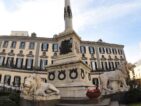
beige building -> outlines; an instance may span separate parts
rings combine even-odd
[[[46,81],[47,77],[47,73],[45,69],[46,64],[48,66],[52,64],[54,64],[54,57],[60,54],[60,46],[55,37],[56,35],[52,38],[37,37],[36,33],[32,33],[30,37],[26,31],[12,31],[10,35],[1,35],[0,38],[0,81],[1,85],[5,86],[14,86],[18,87],[24,82],[24,78],[34,73],[39,74],[40,74],[42,78]],[[124,52],[124,46],[119,44],[115,44],[107,43],[103,41],[101,39],[97,41],[83,41],[81,40],[79,48],[79,55],[81,56],[81,60],[91,68],[92,73],[96,72],[100,72],[111,71],[117,68],[121,61],[125,61],[126,60]],[[73,30],[72,23],[72,17],[71,10],[69,10],[69,19],[67,16],[66,10],[65,13],[65,31]],[[75,31],[72,33],[77,35]]]
[[[135,65],[134,72],[130,72],[130,78],[132,79],[141,80],[141,60],[135,63]]]

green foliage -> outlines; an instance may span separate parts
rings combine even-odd
[[[141,106],[141,103],[137,103],[135,104],[131,104],[128,106]]]
[[[10,94],[7,92],[0,92],[0,96],[8,96]]]
[[[12,92],[9,96],[9,99],[13,101],[18,104],[19,104],[20,98],[20,94],[16,92]]]
[[[126,99],[123,101],[126,101],[124,102],[128,104],[133,103],[139,103],[141,100],[141,90],[136,88],[134,89],[132,89],[128,91],[125,95],[124,99]]]
[[[0,91],[0,106],[20,106],[19,103],[20,105],[19,101],[20,103],[20,93],[16,92],[11,92],[11,93],[3,91]]]

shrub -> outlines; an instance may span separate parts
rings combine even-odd
[[[124,102],[125,100],[125,103],[129,104],[130,103],[136,103],[141,101],[141,90],[136,88],[134,89],[132,89],[128,91],[125,95],[124,100],[125,98]]]
[[[20,94],[16,92],[12,92],[9,96],[9,100],[10,99],[16,103],[19,104],[20,98]]]

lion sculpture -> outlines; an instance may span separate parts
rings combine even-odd
[[[42,96],[46,96],[50,94],[51,95],[55,94],[59,95],[60,92],[59,91],[54,85],[49,83],[45,83],[41,78],[40,76],[36,75],[31,75],[27,77],[26,76],[22,89],[23,89],[22,92],[24,95],[31,95]]]
[[[132,69],[132,66],[126,63],[127,62],[122,62],[115,71],[106,72],[100,75],[100,78],[102,86],[102,91],[106,91],[103,93],[107,92],[105,93],[109,92],[107,93],[111,93],[115,92],[113,93],[120,91],[127,91],[129,90],[129,86],[126,84],[126,80],[128,77],[128,71]],[[115,84],[112,86],[112,85],[114,81]],[[113,86],[115,86],[116,90],[115,90]],[[118,90],[116,89],[119,88]]]

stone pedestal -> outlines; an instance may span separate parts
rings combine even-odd
[[[94,85],[92,84],[90,72],[91,69],[85,64],[81,61],[72,61],[74,62],[69,62],[62,64],[58,64],[57,66],[57,64],[46,67],[46,69],[48,73],[48,82],[53,84],[60,90],[61,96],[62,97],[86,97],[86,93],[88,89],[88,88],[93,87],[94,89]]]
[[[81,97],[85,98],[86,97],[86,93],[88,89],[88,88],[93,87],[91,85],[87,86],[89,85],[85,86],[80,84],[80,86],[76,84],[75,86],[75,84],[71,86],[69,84],[67,85],[65,87],[65,85],[61,87],[58,87],[58,89],[59,89],[61,93],[60,92],[61,97],[74,98],[83,98]]]
[[[89,87],[94,87],[94,85],[92,84],[90,72],[91,72],[91,68],[87,65],[83,63],[81,59],[80,48],[81,39],[80,38],[74,31],[69,31],[71,32],[65,32],[58,35],[54,38],[58,43],[59,45],[59,51],[58,55],[54,58],[52,59],[54,60],[52,65],[46,67],[47,73],[48,74],[47,77],[48,82],[53,84],[60,90],[61,96],[62,97],[86,97],[86,93]]]
[[[45,97],[41,96],[29,96],[21,95],[20,104],[20,106],[56,106],[56,104],[58,104],[60,100],[60,96],[58,95],[54,95]]]

